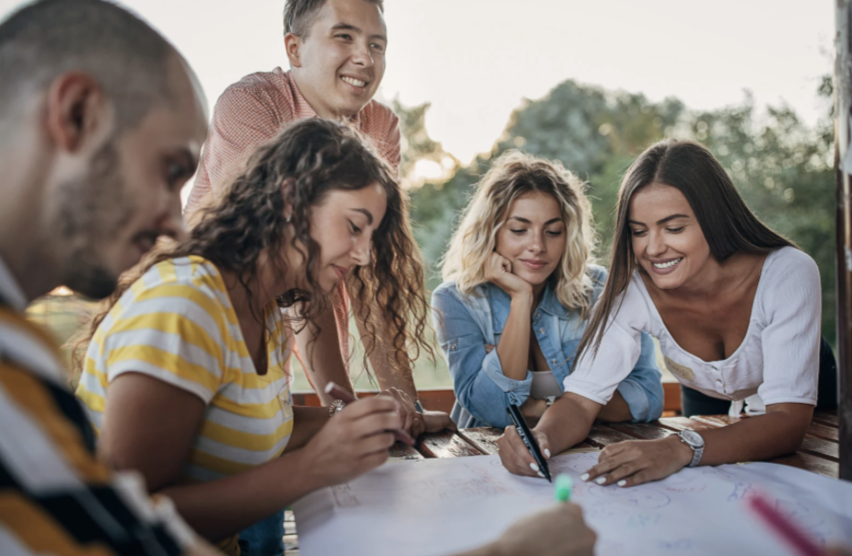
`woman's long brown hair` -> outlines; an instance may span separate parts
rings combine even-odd
[[[303,319],[310,321],[326,307],[327,299],[314,274],[321,248],[310,236],[311,208],[321,203],[331,190],[357,190],[378,183],[386,193],[387,209],[382,222],[373,234],[371,264],[367,267],[355,267],[349,280],[362,309],[360,316],[366,319],[367,345],[391,348],[390,361],[396,371],[423,348],[434,358],[433,350],[424,339],[429,305],[426,300],[424,271],[418,246],[414,241],[409,218],[408,197],[400,188],[389,167],[366,146],[357,132],[337,123],[315,118],[293,124],[265,146],[260,147],[248,163],[245,172],[237,178],[218,202],[202,210],[199,220],[186,240],[159,246],[134,268],[123,275],[116,290],[90,319],[87,327],[74,342],[74,370],[82,369],[86,348],[103,319],[128,288],[151,267],[165,260],[192,255],[204,257],[219,269],[236,275],[249,295],[257,279],[259,256],[265,252],[275,272],[285,276],[289,262],[283,256],[288,226],[292,226],[290,244],[305,255],[306,291],[290,290],[277,297],[278,305],[285,308],[300,302]],[[373,319],[384,318],[391,335],[390,342],[378,340]],[[290,221],[285,220],[285,206],[292,207]],[[382,312],[373,316],[376,307]]]
[[[655,144],[642,153],[629,168],[621,184],[616,212],[616,220],[609,272],[605,287],[577,349],[574,366],[589,348],[595,354],[599,348],[607,323],[618,311],[617,301],[628,285],[632,274],[638,267],[633,249],[628,221],[630,201],[636,192],[652,184],[662,184],[674,187],[683,193],[692,209],[709,246],[711,255],[721,263],[736,252],[765,253],[781,247],[795,245],[766,226],[750,211],[722,166],[704,146],[693,142],[669,140]]]

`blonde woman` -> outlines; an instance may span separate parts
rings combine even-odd
[[[584,193],[584,184],[560,164],[512,151],[499,158],[480,183],[460,227],[453,237],[443,263],[444,282],[432,295],[436,330],[453,379],[457,402],[450,417],[461,427],[489,426],[505,427],[510,423],[506,411],[507,403],[518,404],[527,418],[536,421],[563,392],[562,383],[571,371],[575,351],[585,329],[590,307],[602,291],[607,271],[591,263],[594,245],[590,203]],[[644,334],[640,359],[598,417],[610,421],[652,421],[662,414],[663,393],[651,338]]]

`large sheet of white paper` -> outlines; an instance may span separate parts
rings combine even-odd
[[[779,511],[793,519],[820,545],[842,542],[852,547],[852,484],[784,466],[762,463],[685,469],[662,481],[630,488],[604,487],[579,481],[579,476],[597,462],[598,452],[561,455],[552,459],[550,472],[571,474],[575,486],[572,500],[582,506],[588,523],[598,534],[597,556],[760,554],[786,555],[794,554],[763,525],[742,502],[759,489]],[[513,521],[553,504],[553,487],[544,480],[513,476],[503,468],[497,455],[460,458],[391,462],[347,484],[315,492],[294,505],[301,552],[304,556],[328,556],[337,554],[383,556],[440,556],[464,551],[496,539]]]

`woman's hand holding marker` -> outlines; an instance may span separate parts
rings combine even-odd
[[[519,475],[544,477],[540,469],[514,426],[508,426],[501,437],[497,441],[499,453],[503,466],[512,473]],[[549,460],[551,456],[550,445],[546,435],[540,431],[532,429],[532,433],[538,443],[541,452],[545,459]]]
[[[386,396],[378,396],[349,403],[326,424],[302,450],[306,464],[303,477],[312,477],[316,482],[317,488],[338,484],[351,480],[384,463],[389,456],[389,449],[396,440],[392,431],[400,429],[402,423],[398,411],[398,405],[394,400]]]
[[[605,485],[616,484],[621,487],[627,487],[665,478],[690,464],[693,456],[693,451],[674,434],[667,438],[659,440],[648,440],[626,441],[608,446],[601,452],[598,463],[580,478],[584,481],[593,480],[596,484]]]

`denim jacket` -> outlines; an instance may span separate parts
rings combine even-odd
[[[505,377],[496,349],[486,353],[485,344],[497,346],[510,310],[510,296],[498,286],[488,283],[477,286],[473,294],[466,296],[459,293],[453,281],[442,283],[432,295],[433,317],[440,345],[446,359],[454,385],[456,400],[451,416],[459,427],[493,426],[502,428],[510,424],[506,411],[506,402],[522,405],[531,393],[532,373],[528,371],[525,380],[518,381]],[[541,349],[560,387],[570,373],[575,353],[587,323],[576,310],[568,310],[560,303],[552,286],[548,283],[540,303],[532,314],[532,328]],[[617,388],[625,400],[636,423],[652,421],[662,416],[664,398],[660,372],[657,366],[653,341],[643,332],[640,358],[633,370]],[[606,279],[606,270],[598,266],[590,266],[588,272],[594,284],[592,302],[597,301]]]

